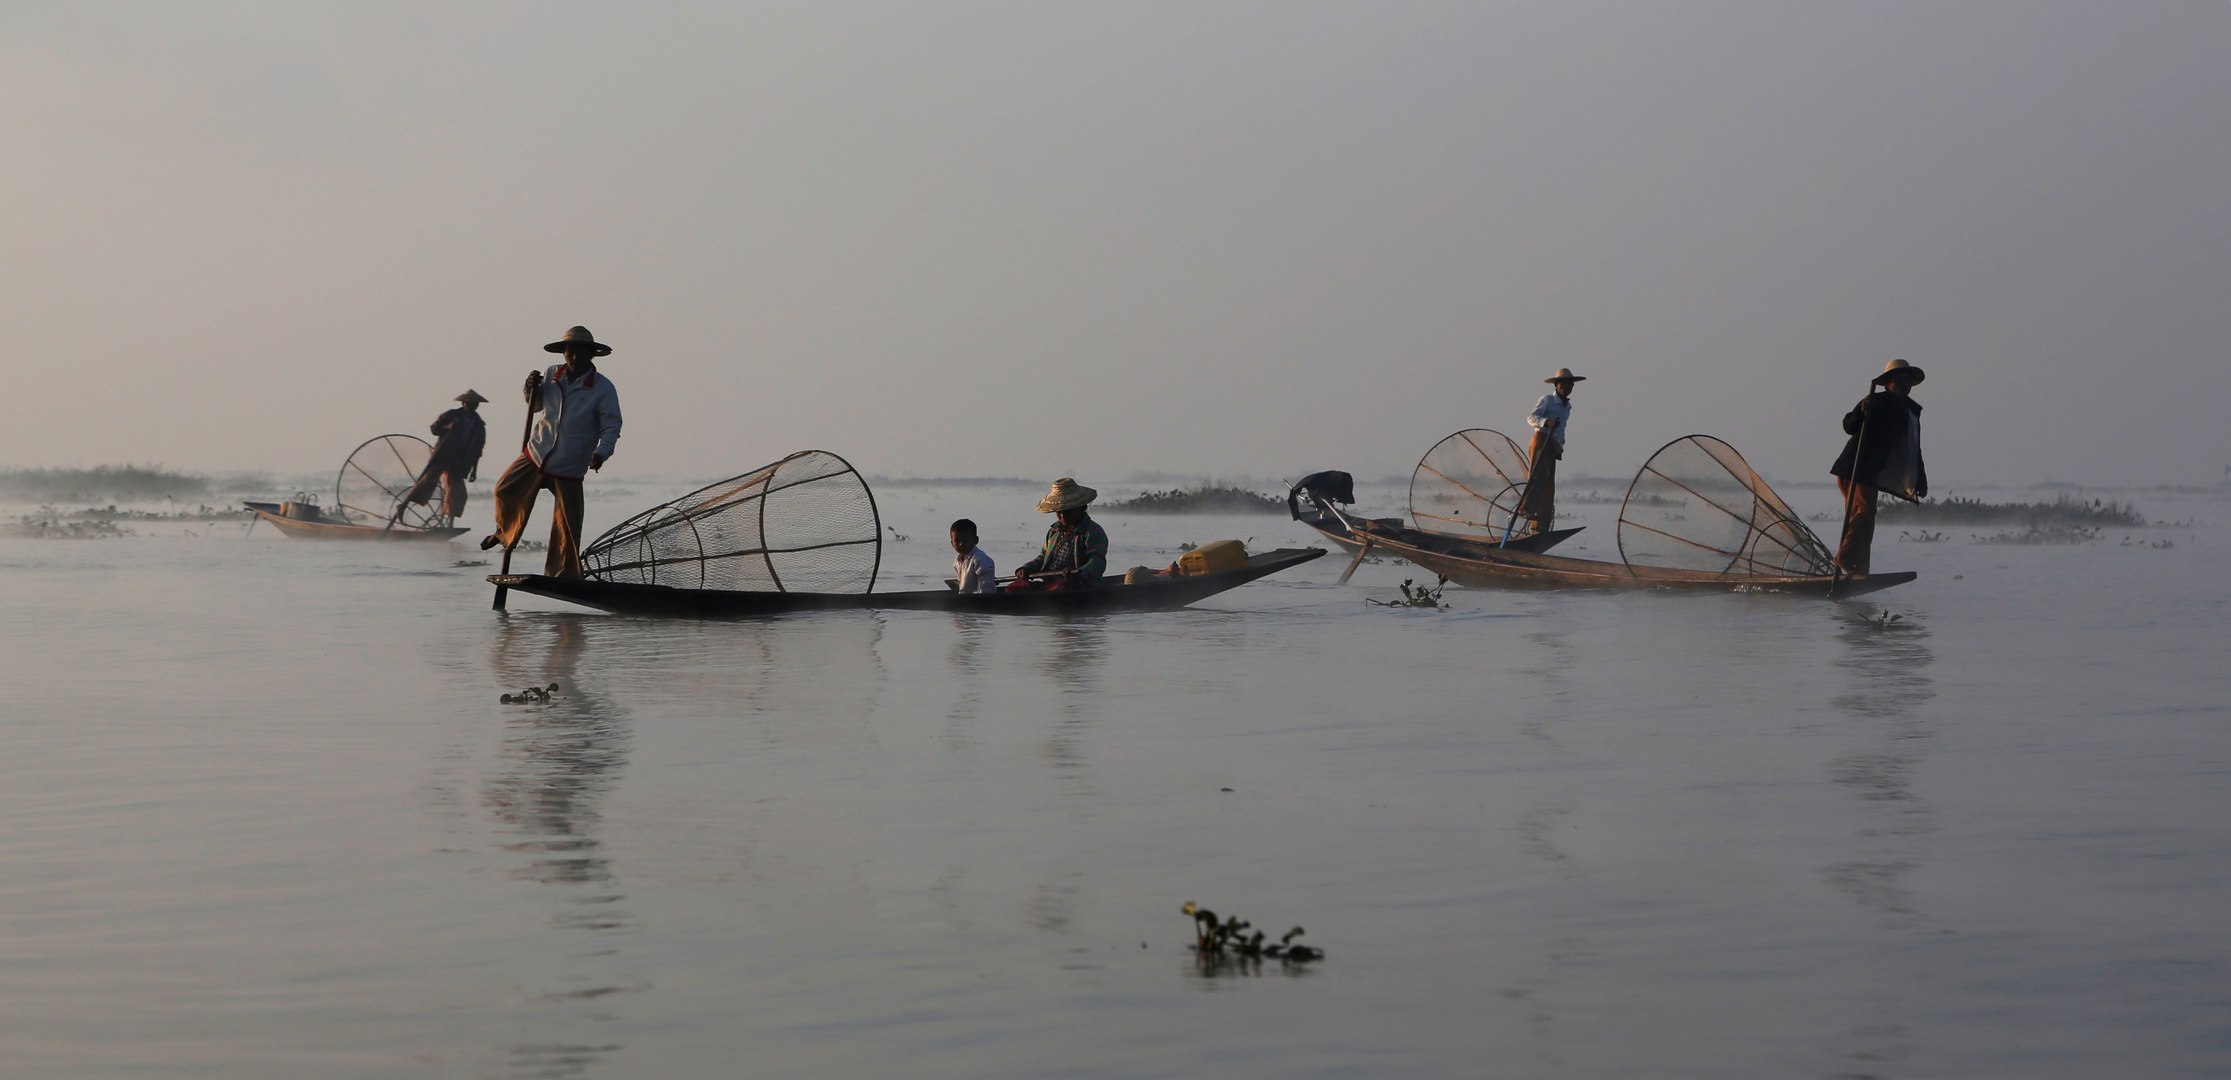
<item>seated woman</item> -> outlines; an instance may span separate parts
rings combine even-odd
[[[1005,587],[1008,592],[1095,588],[1106,571],[1109,540],[1105,530],[1091,519],[1085,508],[1098,495],[1095,490],[1078,485],[1071,477],[1055,481],[1048,496],[1037,505],[1040,512],[1057,514],[1038,557],[1017,567],[1017,578]]]

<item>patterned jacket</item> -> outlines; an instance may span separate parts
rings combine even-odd
[[[1104,529],[1096,522],[1087,517],[1078,531],[1074,533],[1064,531],[1058,520],[1050,527],[1039,556],[1017,568],[1017,574],[1026,574],[1077,569],[1086,585],[1097,585],[1100,577],[1106,574],[1109,539]]]

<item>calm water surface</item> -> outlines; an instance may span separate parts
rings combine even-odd
[[[846,612],[710,625],[601,617],[522,597],[496,615],[471,548],[299,543],[229,525],[89,542],[0,541],[0,1031],[10,1076],[448,1077],[835,1076],[2191,1077],[2231,1075],[2231,594],[2220,497],[2140,496],[2149,514],[2195,524],[2062,548],[1912,543],[1886,528],[1877,565],[1921,569],[1922,581],[1864,601],[1448,591],[1448,612],[1372,609],[1412,567],[1368,565],[1343,589],[1334,557],[1178,613],[1069,620]],[[1015,492],[885,491],[896,585],[942,577],[944,520],[976,515],[1002,568],[1023,559],[1041,522]],[[1190,953],[1189,900],[1280,930],[1299,923],[1330,957],[1309,969],[1201,968]],[[1254,536],[1256,549],[1309,538],[1279,519],[1109,519],[1120,565],[1166,562],[1177,541]],[[1575,554],[1612,558],[1608,507],[1578,506],[1592,525]],[[503,706],[500,693],[557,681],[550,706]],[[592,503],[592,530],[651,500]]]

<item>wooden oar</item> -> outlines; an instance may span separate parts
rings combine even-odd
[[[525,453],[531,439],[532,429],[538,402],[530,398],[520,447],[521,453]],[[508,587],[498,584],[492,608],[499,611],[505,610]],[[501,561],[501,574],[509,575],[510,563],[515,541],[505,544]],[[542,372],[538,369],[534,374],[534,390],[539,394]]]

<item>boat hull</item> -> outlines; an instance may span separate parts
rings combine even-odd
[[[1840,599],[1864,595],[1915,580],[1916,572],[1879,573],[1862,578],[1836,577],[1799,577],[1785,578],[1717,574],[1646,567],[1512,550],[1484,543],[1432,535],[1387,536],[1371,528],[1369,537],[1372,548],[1409,561],[1468,588],[1521,589],[1668,589],[1688,591],[1770,593]]]
[[[469,531],[464,528],[419,529],[398,527],[393,529],[326,521],[309,521],[284,516],[278,512],[278,504],[249,502],[243,505],[286,535],[296,538],[326,540],[428,541],[443,542]]]
[[[1311,517],[1306,516],[1295,519],[1314,529],[1352,555],[1362,546],[1363,540],[1343,522],[1330,516]],[[1504,550],[1526,552],[1546,551],[1581,531],[1584,526],[1541,533],[1533,533],[1514,537],[1501,546]],[[1440,536],[1461,541],[1470,539],[1449,534],[1432,533],[1404,526],[1399,519],[1366,519],[1362,523],[1372,536],[1372,543],[1377,547],[1381,535],[1399,536],[1410,533],[1431,537]]]
[[[1322,556],[1324,549],[1284,549],[1252,556],[1246,568],[1192,577],[1163,578],[1141,585],[1124,585],[1120,577],[1104,578],[1102,587],[1088,590],[963,595],[949,589],[887,593],[847,594],[702,590],[531,575],[489,575],[488,582],[505,588],[619,614],[698,619],[739,619],[815,610],[926,610],[998,614],[1061,615],[1172,610]]]

